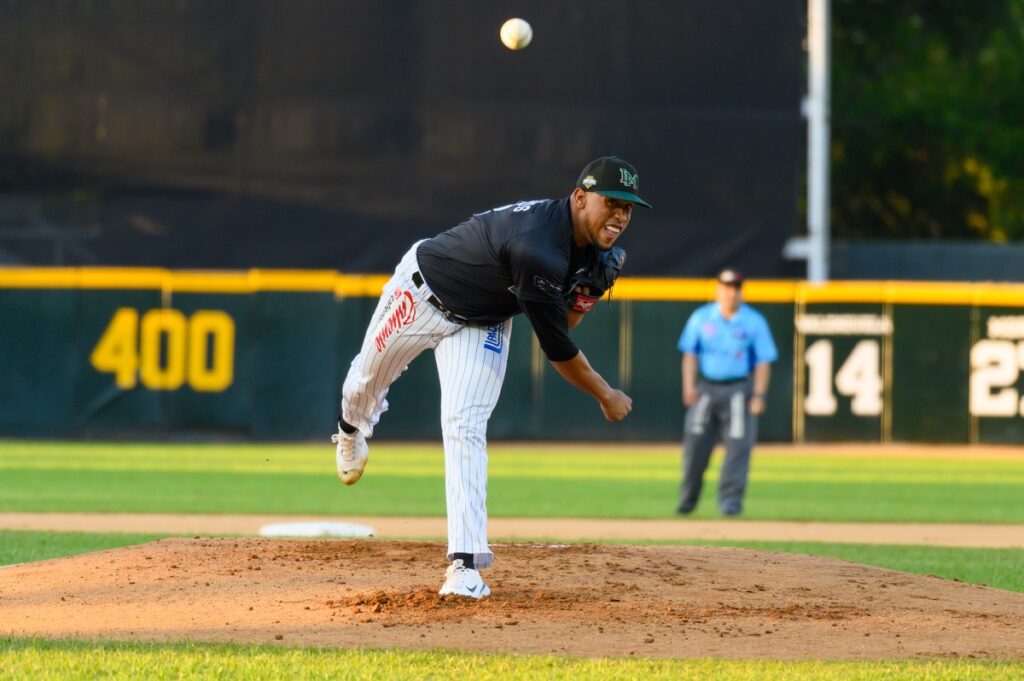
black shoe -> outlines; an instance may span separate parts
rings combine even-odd
[[[676,513],[680,515],[687,515],[693,512],[695,508],[695,504],[681,504],[676,508]]]
[[[721,509],[722,515],[730,517],[734,517],[738,516],[742,514],[742,509],[738,507],[729,507]]]

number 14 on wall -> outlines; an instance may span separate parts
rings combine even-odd
[[[880,344],[878,340],[866,339],[858,342],[846,360],[834,375],[834,385],[839,394],[852,398],[850,404],[851,412],[857,416],[879,416],[883,409],[883,382],[880,365]],[[808,346],[804,356],[808,371],[808,391],[804,401],[804,413],[813,416],[831,416],[837,412],[838,406],[833,387],[834,350],[832,340],[820,339]]]

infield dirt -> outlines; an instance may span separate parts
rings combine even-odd
[[[728,548],[497,544],[495,566],[484,573],[494,595],[480,602],[436,595],[446,564],[443,544],[414,542],[254,539],[170,539],[143,545],[0,569],[0,635],[155,641],[223,641],[313,646],[423,649],[614,656],[804,659],[866,659],[955,656],[1024,660],[1024,595],[823,558]]]

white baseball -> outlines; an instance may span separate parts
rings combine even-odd
[[[500,38],[503,44],[510,50],[520,50],[526,48],[531,42],[533,33],[532,28],[528,22],[520,18],[512,18],[505,21],[500,30]]]

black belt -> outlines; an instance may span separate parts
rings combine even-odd
[[[468,322],[466,318],[453,312],[446,307],[436,296],[431,293],[427,298],[428,302],[442,313],[447,320],[453,323],[464,324]],[[422,288],[425,284],[423,277],[418,271],[414,271],[411,277],[414,284],[417,288]]]
[[[718,385],[729,385],[743,382],[748,380],[749,376],[746,376],[730,379],[719,380],[711,379],[701,375],[700,380],[707,383]]]

